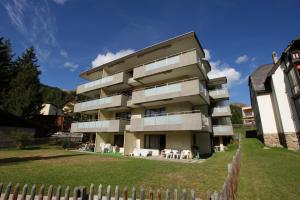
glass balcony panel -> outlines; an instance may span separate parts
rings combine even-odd
[[[93,87],[97,85],[100,85],[108,82],[113,81],[113,76],[109,76],[105,77],[101,79],[96,80],[88,83],[84,84],[84,88],[88,88]]]
[[[99,106],[104,104],[108,104],[112,102],[112,97],[107,97],[103,98],[90,101],[84,102],[80,104],[82,109],[83,108],[94,106]]]
[[[153,88],[147,89],[145,91],[145,96],[151,96],[163,94],[175,92],[177,92],[181,91],[181,84],[179,83],[175,84],[169,85]]]
[[[180,60],[179,55],[172,57],[161,60],[145,65],[145,71],[148,71],[153,70],[159,68],[160,68],[173,64],[178,63]]]
[[[107,121],[92,121],[90,122],[81,122],[77,123],[77,127],[81,129],[81,128],[85,129],[92,128],[101,128],[101,127],[105,128],[109,127],[109,123],[111,122]]]
[[[145,126],[158,125],[168,125],[181,124],[182,122],[181,116],[179,115],[169,115],[167,116],[163,116],[149,117],[145,117],[144,120],[144,124]]]

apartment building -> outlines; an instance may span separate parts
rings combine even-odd
[[[241,108],[242,112],[242,115],[243,125],[248,126],[253,126],[255,125],[255,121],[254,114],[253,110],[251,106],[245,106]]]
[[[253,72],[249,78],[249,82],[251,101],[255,117],[258,134],[267,146],[283,146],[292,149],[299,149],[300,116],[300,38],[299,38],[292,41],[284,51],[279,59],[277,58],[276,53],[272,53],[273,63],[271,64],[266,64],[259,67]]]
[[[226,77],[210,80],[207,75],[211,68],[210,63],[205,59],[205,54],[195,32],[190,32],[135,52],[131,54],[83,72],[79,75],[88,82],[77,87],[77,94],[87,96],[87,101],[75,103],[74,112],[80,113],[85,122],[72,123],[71,132],[82,132],[96,135],[95,144],[95,152],[103,151],[104,146],[108,144],[120,147],[121,152],[128,156],[136,149],[151,149],[153,155],[159,155],[162,149],[190,150],[195,154],[202,155],[211,154],[214,144],[218,150],[223,150],[223,146],[227,144],[233,133],[230,118],[231,113],[228,104],[229,95],[226,87],[227,81]]]

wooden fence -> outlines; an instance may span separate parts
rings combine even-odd
[[[96,191],[95,187],[92,183],[88,193],[86,187],[82,186],[73,188],[73,196],[70,196],[71,189],[69,186],[65,188],[63,195],[62,187],[58,186],[54,197],[54,190],[52,185],[49,186],[47,194],[46,193],[44,185],[41,185],[38,192],[36,185],[32,186],[30,194],[27,194],[29,189],[27,184],[24,185],[22,191],[20,191],[20,185],[16,184],[14,187],[11,183],[7,185],[4,191],[4,185],[0,182],[0,199],[5,200],[53,200],[53,198],[56,200],[128,200],[134,200],[138,199],[143,200],[153,200],[155,199],[160,200],[163,198],[167,200],[173,199],[176,200],[180,199],[183,200],[200,200],[200,198],[196,198],[194,190],[188,191],[184,189],[180,191],[176,189],[172,192],[168,189],[164,191],[160,190],[152,190],[146,191],[143,187],[138,192],[134,186],[129,192],[127,187],[120,189],[119,186],[116,186],[113,193],[111,186],[104,187],[100,184]],[[222,188],[220,192],[207,192],[207,200],[236,200],[237,185],[238,173],[239,175],[241,160],[241,137],[239,137],[239,145],[231,163],[228,164],[228,174],[225,180]]]
[[[236,198],[238,176],[239,174],[241,162],[241,135],[239,135],[239,139],[238,148],[234,156],[233,157],[232,163],[229,163],[228,166],[228,173],[223,185],[223,186],[220,192],[215,191],[215,192],[212,193],[208,192],[209,199],[212,200],[235,200]]]
[[[139,194],[134,186],[129,192],[127,186],[121,190],[117,185],[113,192],[111,186],[107,186],[106,189],[100,184],[96,192],[94,185],[92,183],[87,193],[87,187],[74,187],[72,195],[69,185],[66,189],[65,187],[64,194],[61,186],[58,186],[55,192],[52,185],[49,186],[47,191],[47,193],[43,184],[38,191],[36,185],[32,185],[30,192],[27,184],[24,185],[22,191],[19,184],[16,184],[14,188],[11,183],[7,185],[5,190],[1,197],[2,190],[4,190],[4,185],[0,182],[0,196],[2,200],[61,200],[137,200],[135,199],[144,200],[146,199],[153,200],[155,199],[160,200],[164,197],[164,199],[168,200],[172,199],[177,200],[179,199],[184,200],[200,200],[200,198],[196,198],[194,190],[191,190],[189,194],[184,188],[181,192],[175,189],[172,195],[170,190],[163,191],[159,190],[156,191],[152,190],[147,191],[143,188],[140,189]]]

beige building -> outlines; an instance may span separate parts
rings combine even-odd
[[[223,150],[233,133],[230,117],[231,113],[228,103],[229,95],[226,87],[227,81],[226,77],[210,80],[206,74],[212,69],[205,57],[205,53],[195,33],[190,32],[143,49],[118,59],[81,73],[80,76],[89,81],[77,87],[77,93],[87,97],[87,101],[76,103],[73,112],[80,112],[85,122],[77,122],[72,124],[71,131],[96,134],[95,145],[95,152],[103,151],[107,145],[118,146],[125,155],[132,154],[135,149],[151,149],[153,155],[159,155],[162,149],[190,150],[195,155],[208,155],[212,153],[214,144],[218,150]]]
[[[241,108],[242,112],[242,115],[243,125],[248,126],[255,126],[255,121],[254,114],[253,110],[251,106],[245,106]]]
[[[278,60],[275,53],[273,53],[273,63],[260,66],[252,73],[249,79],[249,83],[252,107],[255,115],[256,125],[259,135],[267,146],[283,146],[292,149],[299,149],[300,117],[300,47],[300,37],[290,43]]]

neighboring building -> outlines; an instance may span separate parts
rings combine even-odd
[[[90,100],[75,104],[74,112],[80,112],[82,117],[86,122],[72,123],[71,132],[80,132],[96,134],[95,151],[101,151],[106,144],[117,145],[126,156],[130,154],[136,149],[151,149],[154,155],[158,155],[164,149],[190,150],[201,155],[211,154],[214,144],[223,151],[223,144],[227,144],[233,133],[230,117],[231,113],[228,103],[229,96],[226,87],[227,81],[226,77],[210,80],[206,75],[211,69],[209,62],[205,59],[205,53],[195,33],[191,32],[154,45],[81,73],[80,76],[90,82],[77,86],[77,94],[88,96]]]
[[[45,104],[42,104],[42,109],[40,111],[40,115],[54,115],[63,116],[63,111],[55,106],[55,105],[47,103],[43,103]]]
[[[250,126],[255,126],[255,121],[254,114],[253,110],[251,106],[246,106],[241,108],[242,112],[242,115],[243,125]]]
[[[273,64],[268,64],[258,67],[251,75],[249,79],[249,83],[252,107],[253,108],[255,117],[257,130],[259,135],[267,146],[283,146],[292,149],[299,149],[300,118],[299,113],[300,115],[300,37],[290,43],[288,47],[283,52],[279,60],[277,58],[275,53],[273,53]]]

